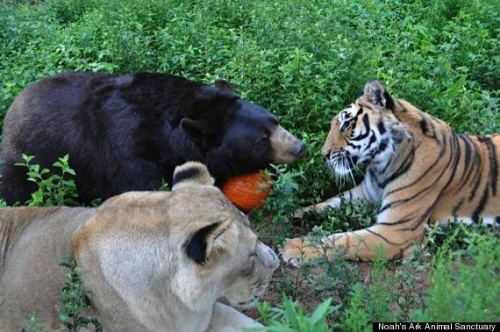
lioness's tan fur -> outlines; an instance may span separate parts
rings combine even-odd
[[[97,208],[5,208],[0,210],[0,331],[20,331],[22,318],[36,313],[44,324],[44,331],[58,329],[59,323],[55,307],[59,302],[59,294],[68,270],[59,266],[58,261],[65,253],[73,252],[78,266],[82,269],[85,286],[91,290],[91,306],[88,314],[97,318],[106,331],[235,331],[260,324],[232,308],[216,302],[219,297],[226,297],[231,304],[245,305],[264,291],[278,263],[276,253],[261,243],[250,229],[248,219],[231,204],[212,183],[205,167],[195,163],[187,163],[184,168],[198,168],[198,180],[183,179],[169,192],[132,192],[113,197]],[[205,250],[203,260],[196,262],[186,248],[197,241],[203,241],[201,248]]]

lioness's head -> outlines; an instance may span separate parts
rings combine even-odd
[[[141,298],[149,296],[175,297],[191,310],[200,311],[209,309],[218,298],[224,297],[233,305],[244,306],[250,303],[254,296],[262,295],[279,263],[274,251],[259,241],[251,229],[247,217],[231,204],[219,189],[213,186],[214,181],[203,164],[190,162],[175,169],[172,192],[136,192],[126,193],[107,200],[99,209],[94,218],[78,231],[73,238],[73,249],[78,264],[86,271],[91,271],[87,265],[97,265],[106,280],[129,306],[140,305],[130,292],[140,292]],[[99,294],[93,294],[93,299],[99,302]],[[96,279],[89,277],[88,283]]]

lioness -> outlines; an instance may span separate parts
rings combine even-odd
[[[223,196],[219,189],[213,186],[214,181],[203,164],[191,162],[175,168],[172,192],[130,192],[109,199],[97,208],[71,208],[63,207],[41,208],[5,208],[0,210],[0,331],[20,331],[22,318],[36,313],[44,324],[44,330],[53,330],[59,326],[56,308],[65,272],[58,264],[59,257],[72,251],[78,266],[82,269],[84,285],[91,291],[91,303],[88,315],[98,318],[105,331],[238,331],[248,327],[260,326],[257,322],[234,309],[215,301],[224,296],[232,305],[245,306],[257,295],[262,294],[279,262],[275,253],[258,240],[250,228],[248,219]]]

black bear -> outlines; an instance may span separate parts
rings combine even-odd
[[[219,80],[212,86],[189,80],[185,78],[158,73],[141,73],[120,75],[81,72],[55,75],[34,83],[21,92],[8,111],[3,124],[2,174],[1,195],[8,204],[27,201],[34,190],[33,183],[27,181],[26,168],[14,165],[21,160],[21,154],[34,155],[36,163],[48,168],[61,156],[69,154],[71,167],[76,171],[76,182],[80,203],[87,204],[97,198],[103,199],[127,191],[157,189],[164,181],[171,186],[174,167],[188,161],[199,161],[207,165],[218,186],[222,185],[229,177],[253,172],[266,167],[271,163],[292,163],[305,155],[304,143],[281,127],[274,115],[262,107],[241,99],[225,81]]]

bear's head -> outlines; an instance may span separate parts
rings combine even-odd
[[[281,126],[278,121],[276,116],[262,107],[242,99],[237,95],[225,81],[217,80],[214,86],[206,86],[202,88],[193,100],[193,107],[194,111],[190,117],[184,118],[181,122],[181,128],[200,146],[201,150],[205,152],[206,160],[210,173],[216,178],[216,184],[220,185],[231,176],[251,173],[267,167],[271,164],[292,163],[303,157],[306,152],[304,143]]]

